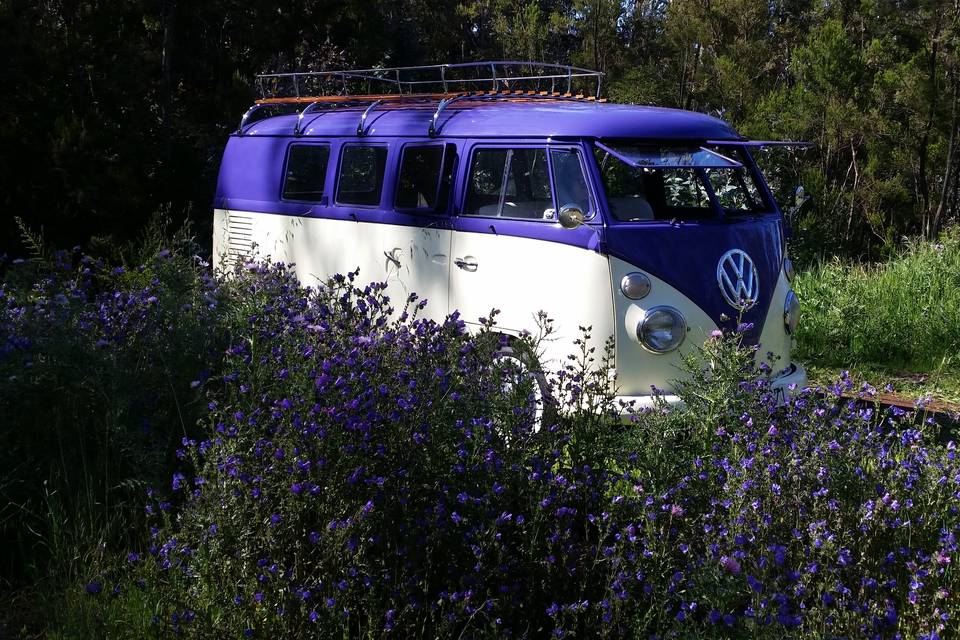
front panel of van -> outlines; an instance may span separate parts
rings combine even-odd
[[[602,178],[598,152],[592,169],[597,190],[605,195],[601,202],[607,221],[606,249],[610,257],[610,279],[615,304],[618,384],[620,395],[634,397],[648,396],[654,387],[670,393],[673,381],[683,376],[683,355],[695,354],[713,330],[740,330],[746,344],[759,344],[757,361],[770,363],[772,372],[784,382],[805,383],[804,373],[789,362],[791,339],[784,325],[784,308],[790,287],[783,273],[783,244],[782,220],[768,192],[757,199],[762,203],[750,212],[710,213],[717,208],[718,197],[708,188],[703,193],[702,209],[688,208],[696,214],[685,218],[663,216],[663,192],[658,205],[657,193],[609,193]],[[658,352],[643,342],[640,335],[645,318],[654,310],[666,308],[677,311],[687,329],[678,347]],[[631,298],[620,287],[630,273],[648,284],[648,288]],[[749,303],[730,298],[730,288],[750,289]],[[688,169],[690,176],[698,175],[706,181],[707,173],[702,169]],[[646,181],[657,169],[636,170]],[[766,190],[758,173],[753,174],[761,188]],[[737,279],[736,269],[742,269],[744,280]],[[743,171],[756,169],[747,163]]]

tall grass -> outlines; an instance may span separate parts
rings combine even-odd
[[[33,259],[0,264],[0,570],[0,602],[22,601],[24,606],[0,607],[0,638],[4,624],[17,629],[41,628],[60,611],[60,595],[88,578],[114,549],[136,543],[143,534],[143,493],[149,484],[165,482],[181,439],[193,433],[207,406],[192,381],[204,378],[222,357],[232,319],[229,310],[218,308],[219,291],[208,268],[192,256],[196,250],[186,230],[172,238],[172,250],[156,250],[141,264],[123,268],[73,252],[49,252],[39,237],[27,236]]]
[[[897,256],[887,262],[874,265],[851,265],[835,260],[824,263],[798,276],[794,286],[801,300],[803,316],[797,334],[798,355],[800,359],[824,366],[846,367],[858,364],[876,365],[915,372],[960,368],[960,233],[954,231],[935,243],[913,241]]]

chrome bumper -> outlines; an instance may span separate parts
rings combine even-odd
[[[807,375],[805,369],[797,363],[791,363],[786,371],[771,381],[771,386],[775,392],[778,404],[783,405],[788,398],[807,385]],[[647,408],[654,408],[657,396],[649,395],[639,395],[635,396],[618,396],[614,399],[618,402],[631,403],[635,411]],[[678,395],[664,394],[658,398],[669,407],[677,406],[682,402]],[[624,411],[624,417],[629,415]]]

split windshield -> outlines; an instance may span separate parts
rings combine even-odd
[[[727,216],[752,215],[770,210],[748,167],[748,159],[743,150],[734,146],[714,147],[702,146],[672,147],[621,143],[597,142],[595,151],[610,211],[617,220],[625,221],[709,219],[717,216],[719,206]],[[717,205],[711,200],[711,193],[715,197]]]

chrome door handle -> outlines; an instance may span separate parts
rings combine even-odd
[[[398,255],[397,255],[401,250],[400,248],[396,248],[390,252],[384,251],[384,255],[388,260],[392,262],[398,267],[402,266],[401,265]]]
[[[478,263],[473,259],[469,257],[464,258],[458,258],[453,261],[459,268],[471,272],[475,272],[478,267]]]

